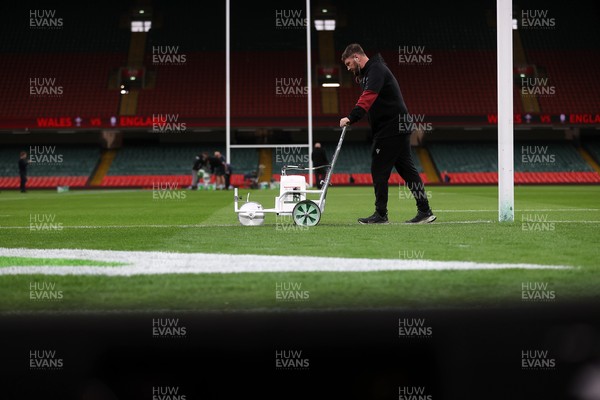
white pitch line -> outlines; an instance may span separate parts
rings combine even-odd
[[[600,209],[586,208],[575,208],[573,209],[516,209],[515,212],[571,212],[569,211],[581,212],[600,211]],[[447,210],[434,210],[434,212],[498,212],[497,209],[490,210],[474,209],[449,209]]]
[[[61,229],[115,229],[138,228],[195,228],[218,227],[228,227],[243,226],[237,222],[233,224],[206,224],[184,225],[159,225],[155,224],[149,225],[94,225],[72,226],[63,225]],[[436,221],[435,224],[464,224],[487,223],[495,222],[490,220],[475,220],[471,221]],[[30,229],[30,226],[7,226],[5,227],[0,227],[0,229]],[[359,226],[355,221],[351,223],[341,224],[334,224],[337,226]],[[409,224],[402,222],[391,222],[390,225],[402,225],[411,226],[416,224]],[[53,231],[51,228],[46,230],[40,229],[41,232]],[[272,223],[265,223],[265,226],[276,226]],[[32,231],[38,231],[37,229],[32,229]],[[251,227],[246,229],[253,229]]]
[[[559,221],[549,220],[544,222],[561,223],[578,223],[589,224],[600,223],[600,221],[588,221],[584,220],[580,221],[568,220],[567,221],[563,220]],[[534,222],[532,221],[519,221],[522,222]]]
[[[434,210],[435,213],[442,212],[498,212],[498,210],[490,210],[472,209],[463,209],[465,210],[460,209],[436,210],[438,209]]]
[[[0,268],[0,275],[28,275],[32,274],[53,275],[90,275],[123,276],[167,274],[236,273],[265,272],[322,272],[326,271],[343,272],[393,271],[404,271],[427,270],[431,271],[452,270],[545,269],[570,269],[574,267],[559,265],[550,265],[470,262],[462,261],[438,261],[418,259],[377,259],[355,258],[256,255],[248,254],[236,255],[228,254],[119,251],[71,249],[40,249],[0,248],[0,256],[15,257],[75,259],[84,259],[97,261],[127,263],[129,265],[100,267],[96,266],[10,266]]]
[[[565,211],[579,211],[583,212],[590,211],[600,211],[600,209],[590,208],[565,208],[563,209],[526,209],[520,210],[522,209],[517,209],[514,211],[523,212],[546,212],[557,211],[561,212]]]
[[[140,228],[195,228],[218,227],[236,227],[242,225],[238,223],[230,224],[190,224],[180,225],[174,224],[168,225],[164,224],[132,225],[84,225],[74,226],[62,225],[61,229],[117,229]],[[490,220],[443,221],[437,220],[429,225],[452,224],[486,224],[495,223],[498,221]],[[567,223],[573,224],[577,223],[586,224],[593,224],[600,223],[600,220],[550,220],[546,221],[534,221],[537,222]],[[31,229],[30,226],[0,226],[0,229],[23,229],[42,232],[55,231],[54,229]],[[422,224],[409,224],[402,222],[390,222],[390,225],[417,226],[422,226]],[[353,222],[332,225],[324,223],[320,225],[335,226],[356,226],[357,224]],[[272,223],[265,223],[265,226],[276,226]],[[520,221],[516,218],[515,222],[535,222],[533,221]],[[251,227],[246,229],[252,229]]]
[[[223,227],[236,226],[240,224],[218,224],[214,225],[194,224],[189,224],[181,225],[173,224],[169,225],[165,224],[150,224],[148,225],[138,224],[136,225],[82,225],[74,226],[62,225],[62,229],[112,229],[135,228],[193,228],[216,227]],[[5,227],[0,227],[0,229],[31,229],[30,226],[7,226]],[[51,231],[54,229],[32,229],[32,231]]]
[[[461,221],[441,221],[437,220],[434,222],[426,225],[454,224],[485,224],[494,223],[497,221],[487,220],[483,220]],[[393,222],[390,224],[396,225],[417,226],[422,226],[425,224],[421,224],[399,223],[393,223]]]

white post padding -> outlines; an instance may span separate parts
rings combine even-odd
[[[312,72],[311,49],[311,15],[310,0],[306,0],[306,25],[307,53],[307,80],[306,85],[307,85],[308,129],[308,160],[309,168],[313,168],[312,156],[313,140],[312,119],[313,121],[312,112]],[[309,187],[313,187],[313,173],[309,173]]]
[[[498,118],[498,172],[499,222],[514,222],[514,161],[513,100],[513,29],[512,0],[497,0],[497,70]]]
[[[230,93],[231,95],[230,80],[230,0],[226,0],[226,70],[226,141],[226,163],[232,163],[231,158],[231,109],[230,111],[231,102]]]

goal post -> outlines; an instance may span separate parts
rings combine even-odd
[[[499,222],[514,222],[514,170],[513,91],[513,27],[512,0],[497,0],[497,85],[498,107],[498,212]]]
[[[311,54],[312,50],[311,45],[311,11],[310,0],[306,0],[306,30],[307,52],[307,110],[308,142],[308,163],[310,168],[313,168],[312,158],[313,136],[313,129],[312,122],[313,124],[312,111],[312,63]],[[309,174],[309,187],[313,187],[313,174]]]
[[[269,147],[282,149],[287,148],[306,148],[308,153],[307,162],[309,168],[313,168],[312,158],[313,136],[312,92],[312,59],[311,54],[312,50],[311,43],[311,0],[306,0],[306,38],[307,44],[306,48],[307,88],[307,128],[308,134],[307,143],[301,144],[259,145],[253,146],[259,148]],[[254,147],[251,145],[231,145],[231,43],[231,19],[230,21],[231,7],[230,0],[226,0],[225,8],[226,52],[225,66],[226,76],[225,92],[226,108],[225,132],[226,140],[226,158],[227,162],[231,162],[231,150],[237,148],[245,148]],[[311,188],[315,183],[313,180],[313,174],[308,174],[308,184]]]

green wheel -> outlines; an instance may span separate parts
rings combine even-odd
[[[314,226],[318,224],[320,220],[321,216],[321,211],[315,202],[309,200],[305,200],[296,204],[294,208],[292,213],[293,219],[296,225],[305,226]]]

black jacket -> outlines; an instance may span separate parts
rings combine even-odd
[[[405,122],[408,112],[398,82],[379,53],[368,60],[361,72],[360,83],[363,91],[356,105],[348,117],[351,124],[361,120],[367,113],[371,131],[371,139],[375,140],[391,136],[412,133],[401,128],[407,124],[400,124],[401,118]]]
[[[329,163],[326,152],[325,151],[322,147],[315,147],[312,152],[312,156],[313,166],[315,167],[322,166],[330,164]]]
[[[19,172],[20,175],[26,175],[27,173],[28,162],[27,159],[24,159],[20,158],[18,162]]]
[[[208,166],[208,159],[207,155],[199,154],[195,157],[192,169],[196,171],[203,169]]]

